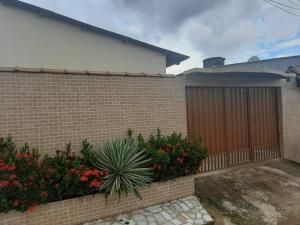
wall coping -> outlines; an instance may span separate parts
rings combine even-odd
[[[65,75],[65,74],[72,75],[87,75],[108,76],[117,76],[138,77],[151,77],[172,78],[176,78],[176,76],[172,74],[160,74],[142,73],[144,72],[138,73],[119,72],[101,71],[81,70],[77,70],[57,69],[37,68],[33,68],[13,67],[0,67],[0,72],[19,73],[41,74],[41,73]]]

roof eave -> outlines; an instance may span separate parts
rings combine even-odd
[[[248,68],[240,69],[240,68],[235,70],[233,69],[227,69],[224,67],[219,67],[221,68],[215,67],[217,68],[196,68],[186,71],[179,75],[184,76],[194,75],[203,76],[208,76],[212,77],[225,76],[245,77],[260,78],[268,78],[283,79],[287,79],[289,76],[285,73],[279,72],[281,71],[266,69],[246,69]]]

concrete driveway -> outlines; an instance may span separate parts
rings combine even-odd
[[[214,218],[216,225],[300,225],[300,165],[294,163],[277,160],[273,161],[255,164],[232,168],[225,170],[201,175],[196,178],[196,193],[203,205]]]

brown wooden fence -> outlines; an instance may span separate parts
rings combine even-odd
[[[205,146],[209,149],[209,158],[203,162],[201,169],[203,171],[210,171],[229,167],[230,166],[248,162],[270,159],[279,157],[279,147],[276,88],[220,88],[186,87],[187,105],[187,110],[188,132],[190,138],[194,138],[201,135]]]

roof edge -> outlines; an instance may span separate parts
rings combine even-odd
[[[206,74],[211,75],[215,74],[242,73],[247,74],[245,73],[260,74],[258,73],[265,74],[273,74],[284,79],[290,76],[287,75],[287,74],[277,70],[264,68],[258,68],[260,69],[254,68],[237,68],[231,67],[233,68],[223,67],[214,67],[212,68],[195,68],[182,72],[184,73],[182,73],[178,75],[183,76],[195,74]]]

